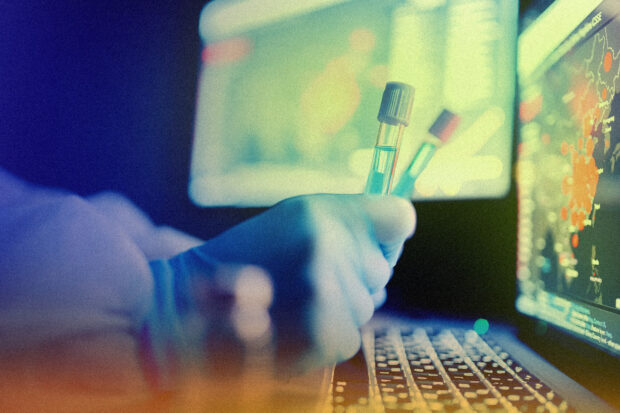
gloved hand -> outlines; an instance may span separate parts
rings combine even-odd
[[[260,215],[246,221],[198,247],[166,261],[152,262],[151,267],[156,274],[156,282],[173,283],[178,288],[173,295],[186,309],[188,302],[200,301],[193,286],[197,281],[212,274],[222,263],[252,265],[265,271],[271,280],[275,298],[270,312],[275,332],[275,343],[278,365],[304,369],[342,360],[352,356],[360,347],[359,327],[370,319],[378,302],[372,296],[381,298],[406,239],[412,235],[415,225],[415,213],[409,201],[393,197],[375,197],[360,195],[315,195],[292,198],[281,202]],[[163,329],[174,331],[170,324]]]
[[[248,300],[265,304],[274,292],[270,315],[280,362],[305,368],[347,358],[359,348],[358,327],[370,318],[375,306],[371,295],[383,290],[405,240],[412,232],[416,219],[409,202],[394,198],[372,198],[359,195],[322,195],[293,198],[283,202],[211,240],[184,253],[177,253],[199,241],[165,231],[163,238],[152,241],[163,233],[134,213],[136,209],[111,198],[95,198],[90,202],[66,193],[29,186],[0,170],[0,228],[0,274],[0,360],[4,380],[0,387],[13,395],[17,403],[49,404],[49,394],[63,395],[60,399],[94,391],[90,396],[123,393],[136,398],[143,386],[144,368],[166,389],[166,373],[175,370],[167,355],[199,349],[213,337],[200,335],[200,326],[214,314],[203,297],[219,293],[208,288],[215,285],[225,291],[238,280],[255,280],[241,289]],[[40,397],[35,400],[29,392],[16,393],[23,383],[38,386]],[[147,257],[161,258],[148,264]]]

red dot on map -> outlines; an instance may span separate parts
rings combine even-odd
[[[591,134],[592,128],[592,119],[590,118],[591,117],[587,115],[584,117],[583,126],[583,134],[584,136],[588,136]]]
[[[584,229],[585,213],[582,211],[581,210],[578,214],[578,228],[580,231]]]
[[[586,154],[588,157],[592,156],[594,148],[594,142],[592,138],[588,138],[587,142],[586,143]]]
[[[571,189],[570,177],[568,176],[564,176],[561,186],[562,193],[566,195],[569,194],[569,193]]]
[[[613,57],[611,52],[609,51],[605,54],[604,59],[604,68],[605,72],[609,72],[611,68],[613,60]]]
[[[576,248],[578,247],[579,243],[579,238],[577,234],[573,234],[571,241],[573,247]]]

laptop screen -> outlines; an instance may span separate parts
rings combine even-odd
[[[410,196],[414,199],[498,198],[506,194],[510,186],[513,127],[514,81],[517,2],[510,0],[381,0],[268,0],[217,0],[207,3],[200,16],[200,33],[203,44],[189,189],[190,198],[200,206],[224,205],[267,206],[285,197],[315,192],[360,193],[365,187],[379,125],[377,115],[386,81],[406,82],[416,88],[410,125],[405,128],[394,183],[407,167],[435,120],[445,108],[459,115],[460,122],[450,140],[438,151],[417,180]]]
[[[519,112],[520,127],[517,168],[518,194],[518,294],[516,304],[519,311],[564,329],[620,357],[620,244],[617,232],[620,228],[620,136],[620,53],[620,4],[616,1],[559,0],[551,6],[519,36],[518,67],[520,101]]]

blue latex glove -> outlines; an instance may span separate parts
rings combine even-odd
[[[156,315],[152,324],[154,354],[164,354],[163,348],[176,347],[183,341],[167,342],[166,337],[183,336],[182,320],[189,304],[201,299],[192,293],[194,281],[213,273],[222,263],[254,265],[264,270],[271,279],[275,295],[270,314],[275,328],[277,360],[280,366],[305,369],[345,359],[353,355],[360,347],[359,327],[369,320],[384,294],[384,290],[406,239],[413,234],[415,223],[415,214],[410,202],[396,197],[375,197],[360,195],[317,195],[292,198],[279,203],[265,212],[235,227],[198,247],[169,260],[150,263],[158,284],[168,286],[160,304],[155,308],[168,308],[168,313]]]
[[[175,355],[196,354],[211,337],[196,336],[194,326],[208,319],[211,311],[200,299],[201,281],[212,287],[214,279],[234,279],[242,273],[264,274],[276,294],[271,309],[279,361],[305,367],[350,357],[360,345],[357,327],[369,319],[374,309],[372,295],[382,291],[401,250],[403,241],[412,233],[415,219],[410,203],[397,198],[370,198],[358,195],[322,195],[289,199],[196,248],[200,241],[169,228],[156,227],[130,201],[110,193],[92,197],[90,201],[64,192],[29,186],[0,170],[0,275],[0,359],[4,379],[23,381],[42,390],[63,387],[68,391],[103,396],[120,393],[136,398],[144,386],[145,370],[156,386],[168,388],[175,369]],[[43,406],[49,398],[40,399]]]

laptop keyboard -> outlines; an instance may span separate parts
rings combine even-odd
[[[487,335],[483,338],[472,330],[421,328],[399,330],[394,329],[363,330],[363,352],[358,353],[353,359],[336,367],[333,377],[330,408],[334,413],[367,412],[573,412],[576,411],[548,386],[535,377],[524,368]]]

